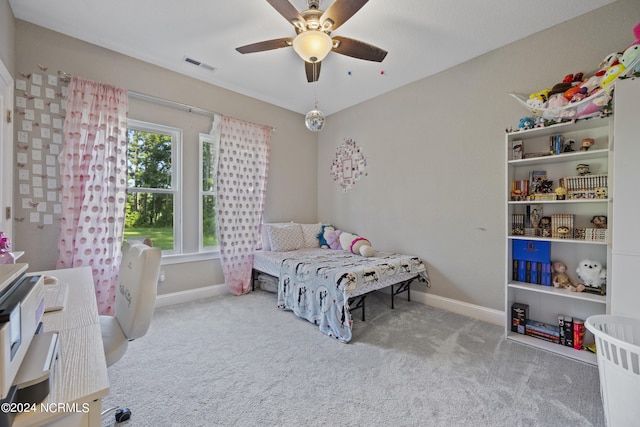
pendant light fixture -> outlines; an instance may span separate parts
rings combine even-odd
[[[323,128],[326,121],[323,113],[317,109],[317,100],[316,100],[314,109],[308,112],[305,117],[305,124],[308,129],[313,132],[320,132]]]

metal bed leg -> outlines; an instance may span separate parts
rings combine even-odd
[[[363,310],[362,311],[361,316],[361,320],[365,322],[365,308],[366,294],[353,298],[358,298],[357,300],[351,299],[348,302],[349,306],[349,310],[352,311],[359,309]]]

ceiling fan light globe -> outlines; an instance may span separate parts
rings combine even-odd
[[[327,34],[318,30],[308,30],[297,35],[293,41],[293,48],[300,57],[307,62],[315,63],[323,60],[332,48],[332,38]]]
[[[308,129],[313,132],[319,132],[323,129],[325,122],[325,117],[323,113],[317,109],[313,109],[306,114],[305,119],[305,124]]]

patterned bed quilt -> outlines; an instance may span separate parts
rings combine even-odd
[[[348,301],[351,297],[415,278],[429,284],[429,278],[425,265],[418,257],[382,252],[377,252],[371,257],[364,257],[343,251],[328,250],[323,253],[286,258],[281,262],[278,291],[278,308],[292,311],[297,315],[319,326],[321,332],[345,343],[352,339],[352,321]]]

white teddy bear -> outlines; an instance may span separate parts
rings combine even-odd
[[[576,272],[580,281],[586,286],[593,288],[597,288],[602,289],[606,284],[606,269],[598,260],[585,259],[580,261],[576,269]]]

